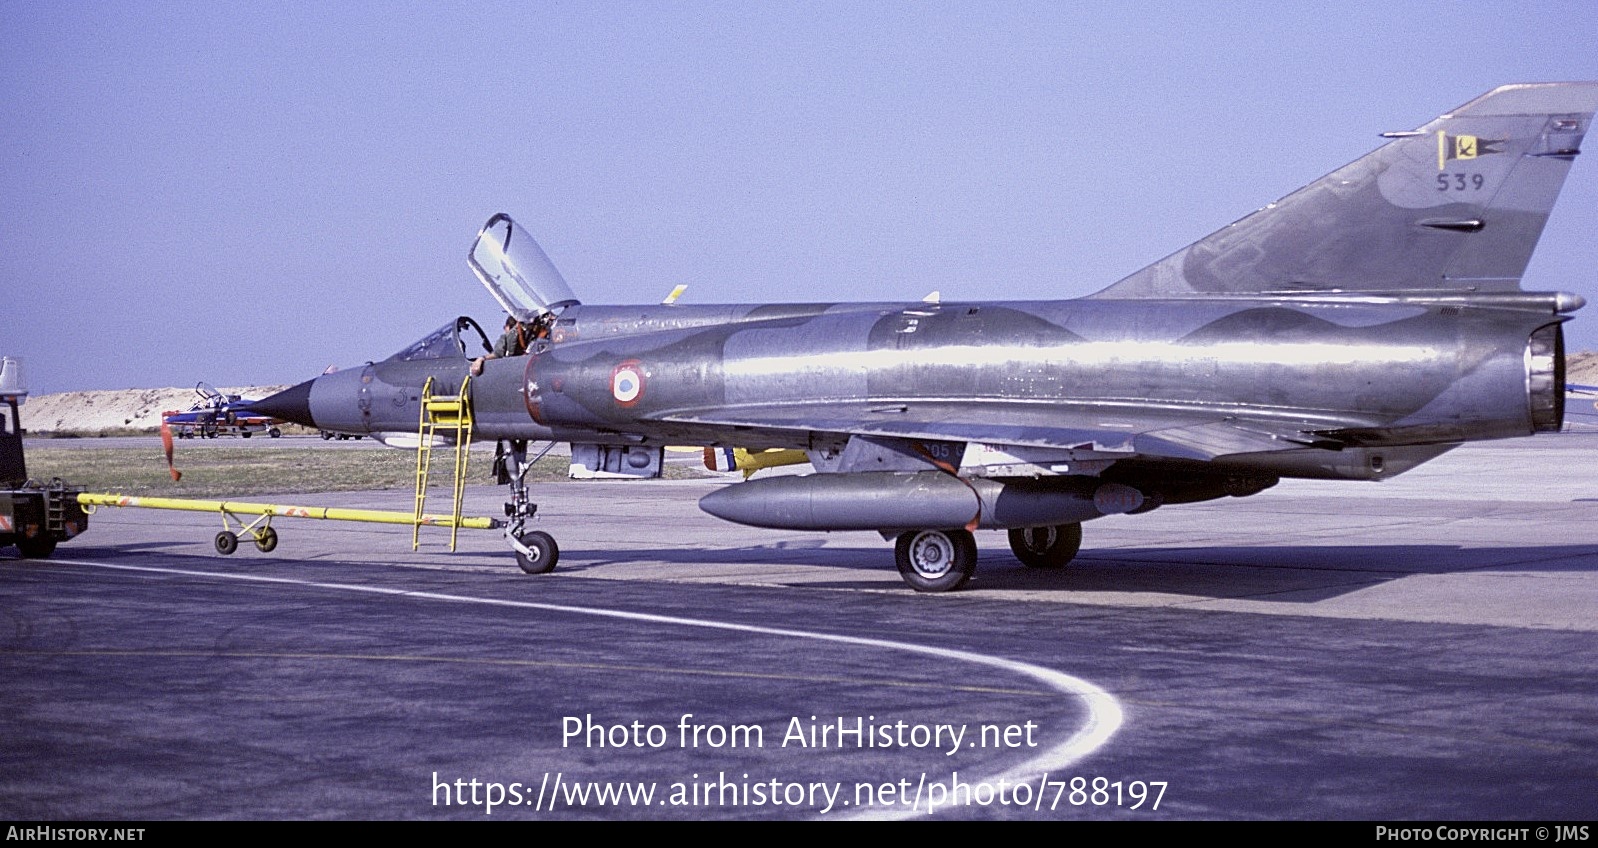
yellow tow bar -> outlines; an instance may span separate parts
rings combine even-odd
[[[98,507],[144,508],[221,513],[224,530],[214,539],[218,553],[231,554],[237,549],[240,536],[248,535],[261,552],[271,552],[278,542],[277,532],[270,526],[273,516],[407,525],[415,527],[422,525],[456,527],[472,529],[499,529],[502,525],[498,519],[484,517],[461,517],[458,522],[454,516],[431,514],[417,515],[407,512],[328,507],[312,507],[244,502],[131,496],[100,493],[76,493],[77,502],[88,511]],[[240,516],[258,516],[247,523]]]

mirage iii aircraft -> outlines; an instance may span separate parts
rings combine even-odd
[[[1262,492],[1284,477],[1378,480],[1400,474],[1465,442],[1560,430],[1566,389],[1561,324],[1585,302],[1572,293],[1523,291],[1519,282],[1598,104],[1598,82],[1502,86],[1415,130],[1389,133],[1379,149],[1090,296],[1066,301],[600,306],[581,303],[531,236],[504,214],[491,217],[469,251],[469,265],[506,309],[533,328],[529,354],[488,360],[468,383],[472,359],[488,340],[464,317],[388,359],[318,377],[256,404],[260,412],[339,432],[415,434],[426,381],[458,390],[470,402],[477,435],[501,440],[510,465],[507,539],[527,572],[550,571],[559,554],[552,537],[526,527],[535,512],[522,481],[529,441],[552,440],[627,452],[680,444],[807,451],[816,473],[734,482],[702,498],[699,506],[716,517],[763,528],[876,531],[895,542],[898,569],[920,591],[956,590],[974,573],[976,529],[1006,529],[1014,555],[1030,567],[1059,568],[1075,557],[1087,519]]]

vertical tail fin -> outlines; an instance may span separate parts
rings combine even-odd
[[[1393,142],[1093,295],[1105,298],[1337,291],[1396,292],[1515,291],[1598,104],[1598,82],[1512,85],[1500,87],[1411,132],[1389,134]]]

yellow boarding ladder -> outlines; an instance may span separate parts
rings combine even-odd
[[[413,527],[413,550],[419,549],[419,532],[422,525],[430,471],[432,444],[437,436],[454,434],[455,458],[450,550],[454,552],[460,521],[470,443],[472,438],[472,418],[469,391],[470,374],[463,379],[458,395],[433,395],[434,378],[429,377],[423,389],[419,415],[415,507]]]

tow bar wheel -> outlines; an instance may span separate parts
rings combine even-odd
[[[264,553],[268,553],[274,550],[278,542],[278,534],[272,527],[266,526],[256,533],[254,538],[254,542],[258,550]]]

